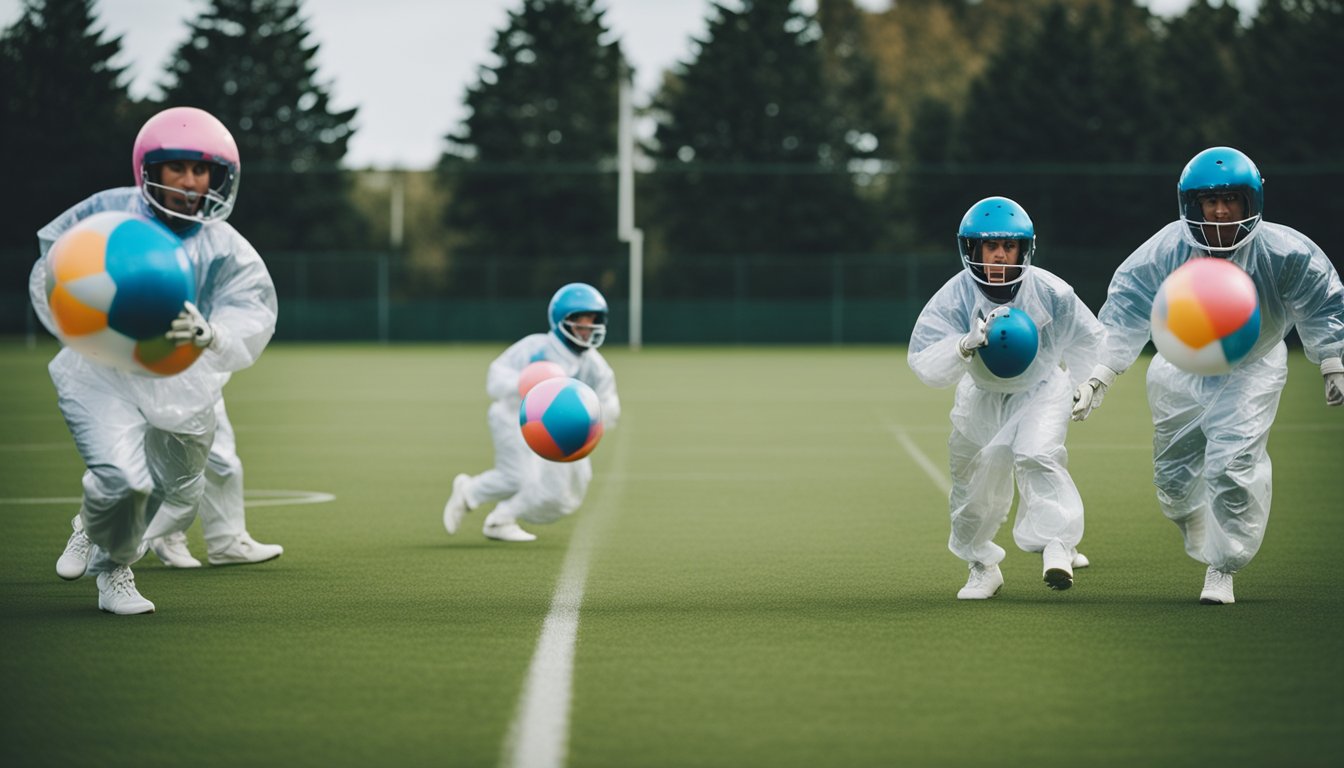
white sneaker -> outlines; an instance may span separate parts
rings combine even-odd
[[[1052,540],[1045,548],[1043,552],[1043,578],[1046,584],[1052,589],[1061,591],[1069,589],[1073,584],[1073,570],[1072,565],[1074,557],[1073,553],[1057,540]]]
[[[963,600],[981,600],[995,597],[999,592],[1004,582],[1002,574],[997,565],[985,566],[978,562],[972,562],[969,567],[969,575],[967,583],[957,594],[957,598]]]
[[[1073,554],[1072,562],[1072,566],[1074,570],[1084,569],[1090,566],[1090,561],[1087,556],[1082,553],[1075,550]]]
[[[64,551],[58,559],[56,566],[57,573],[63,580],[74,580],[80,578],[85,574],[91,555],[92,543],[85,532],[80,517],[76,516],[72,522],[73,531],[67,542]]]
[[[211,565],[249,564],[265,562],[280,557],[284,551],[281,545],[262,544],[253,539],[245,530],[236,536],[224,549],[208,553],[208,560]]]
[[[136,588],[134,576],[129,566],[121,565],[109,572],[101,573],[96,578],[99,594],[98,603],[100,610],[119,615],[130,615],[155,612],[155,605],[143,597]]]
[[[537,537],[521,528],[516,522],[496,523],[487,522],[483,529],[484,535],[490,539],[508,542],[527,542],[534,541]]]
[[[448,534],[455,534],[465,514],[471,510],[466,497],[466,486],[470,479],[470,475],[460,474],[453,479],[451,494],[443,509],[443,525]]]
[[[1233,590],[1233,574],[1220,571],[1211,566],[1207,569],[1203,589],[1201,593],[1199,603],[1207,605],[1231,604],[1235,602]]]
[[[199,568],[203,564],[189,552],[186,533],[179,531],[150,540],[149,547],[160,560],[167,566],[173,568]]]

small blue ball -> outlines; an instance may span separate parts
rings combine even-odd
[[[987,369],[999,378],[1012,378],[1020,375],[1030,367],[1038,351],[1039,337],[1036,325],[1026,313],[1016,308],[1010,308],[1008,315],[994,318],[986,326],[987,345],[978,351],[980,358]]]

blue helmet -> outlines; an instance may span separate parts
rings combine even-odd
[[[548,315],[551,331],[571,346],[579,350],[600,347],[605,338],[608,308],[606,300],[598,290],[586,283],[571,283],[562,287],[553,295],[548,308]],[[596,317],[590,326],[591,332],[586,338],[577,333],[575,323],[569,320],[570,316],[580,313],[595,313]]]
[[[1184,235],[1191,245],[1212,253],[1234,251],[1252,239],[1257,233],[1263,210],[1263,178],[1254,163],[1243,153],[1230,147],[1213,147],[1198,153],[1184,168],[1178,182],[1178,198],[1180,218],[1186,225]],[[1223,223],[1223,227],[1236,226],[1235,234],[1224,244],[1221,227],[1207,226],[1200,199],[1205,196],[1219,193],[1239,195],[1243,204],[1243,219]],[[1211,236],[1216,240],[1212,243],[1208,242]]]
[[[958,230],[957,243],[963,266],[981,286],[1012,286],[1009,293],[1015,293],[1017,284],[1023,281],[1035,250],[1034,226],[1025,209],[1013,200],[997,196],[983,199],[970,207],[963,217]],[[1019,241],[1020,265],[1003,269],[998,279],[993,279],[985,267],[1001,267],[984,263],[979,252],[980,242],[987,239],[1015,239]]]

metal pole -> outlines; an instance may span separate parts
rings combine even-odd
[[[632,350],[639,350],[642,345],[642,248],[643,240],[642,231],[634,227],[634,182],[633,167],[634,151],[633,128],[633,112],[631,96],[631,79],[628,67],[622,63],[619,81],[618,158],[618,240],[629,244],[629,345]]]
[[[390,335],[390,282],[389,278],[390,260],[400,254],[403,246],[404,224],[404,201],[405,181],[404,172],[399,169],[392,169],[391,177],[389,240],[390,252],[379,259],[378,282],[378,319],[380,344],[388,344]]]

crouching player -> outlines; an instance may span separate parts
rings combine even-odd
[[[549,462],[535,454],[524,442],[519,425],[519,375],[528,364],[543,360],[557,363],[567,375],[588,384],[600,398],[604,430],[613,428],[621,412],[613,370],[598,351],[605,337],[607,304],[601,293],[588,284],[572,283],[557,290],[548,306],[550,332],[527,335],[504,351],[489,367],[486,390],[493,401],[487,413],[495,449],[495,467],[477,475],[457,474],[443,512],[444,528],[454,535],[466,513],[490,502],[499,502],[483,522],[483,533],[487,538],[509,542],[530,542],[537,537],[520,526],[519,521],[546,525],[574,512],[582,503],[593,474],[589,457],[566,463]]]
[[[934,387],[956,386],[949,446],[952,483],[950,550],[969,564],[969,577],[958,599],[987,599],[997,595],[1004,581],[999,566],[1006,553],[992,539],[1011,509],[1015,478],[1021,501],[1012,534],[1023,551],[1042,553],[1044,582],[1057,591],[1071,587],[1075,568],[1088,564],[1076,548],[1084,532],[1083,503],[1067,469],[1066,437],[1074,387],[1083,381],[1095,362],[1104,333],[1098,321],[1067,284],[1048,271],[1030,266],[1035,247],[1034,227],[1024,208],[1008,198],[990,197],[975,204],[964,215],[957,234],[963,269],[932,297],[919,316],[908,349],[908,364],[923,382]],[[1006,380],[976,362],[977,351],[987,345],[986,322],[1007,313],[1009,306],[1027,313],[1038,329],[1040,347],[1024,372]]]
[[[203,350],[200,359],[175,377],[151,378],[124,372],[87,359],[67,346],[48,364],[60,409],[85,464],[81,509],[56,571],[64,578],[75,579],[87,573],[96,575],[100,610],[122,615],[152,613],[156,606],[139,593],[130,566],[143,555],[151,539],[186,530],[210,485],[206,472],[216,441],[223,388],[233,372],[254,364],[274,333],[278,306],[269,272],[253,247],[226,221],[237,196],[240,165],[236,142],[220,120],[201,110],[179,106],[162,111],[145,122],[132,147],[136,186],[101,191],[74,206],[37,233],[44,256],[61,234],[86,217],[101,211],[128,211],[155,218],[178,234],[197,278],[197,303],[187,302],[166,337],[179,345],[191,344]],[[48,329],[56,329],[46,295],[47,263],[39,258],[31,272],[29,288],[34,310]],[[221,538],[224,545],[252,542],[243,528],[241,504],[229,536]]]

